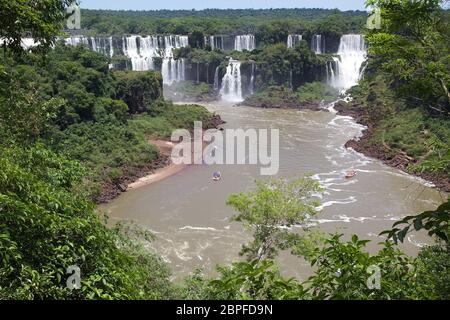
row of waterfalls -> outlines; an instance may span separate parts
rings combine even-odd
[[[361,68],[367,57],[367,50],[363,35],[357,34],[350,34],[341,36],[339,48],[337,53],[333,60],[328,62],[326,68],[328,85],[342,92],[357,84],[362,74]],[[242,92],[241,62],[231,59],[229,62],[225,75],[223,79],[220,91],[222,99],[234,102],[243,101]],[[248,84],[249,92],[253,92],[255,73],[255,65],[253,62],[251,72],[250,83]],[[301,41],[301,36],[293,35],[288,38],[288,46],[295,46],[296,41]],[[319,36],[316,43],[318,51],[324,50],[322,40]],[[292,86],[292,71],[290,77],[291,88]],[[218,87],[217,83],[214,87]]]
[[[87,46],[92,50],[106,55],[110,57],[118,55],[123,55],[127,57],[131,60],[131,69],[134,71],[143,71],[155,69],[155,58],[162,58],[162,63],[161,72],[162,72],[164,83],[169,84],[185,80],[185,63],[184,59],[175,59],[172,50],[189,46],[188,36],[149,36],[145,37],[133,35],[121,38],[101,38],[77,36],[65,39],[67,45],[74,45],[83,44]]]
[[[176,59],[172,50],[189,46],[189,36],[176,35],[162,36],[140,36],[134,35],[125,37],[96,37],[74,36],[65,39],[66,44],[74,46],[81,44],[85,45],[92,50],[110,57],[119,56],[127,56],[131,61],[131,69],[135,71],[143,71],[156,69],[155,62],[157,58],[161,60],[160,66],[164,83],[169,85],[178,82],[186,80],[186,62],[184,58]],[[350,34],[341,37],[338,51],[331,61],[328,61],[326,66],[327,84],[339,90],[345,90],[356,84],[360,77],[360,69],[366,58],[366,45],[362,35]],[[224,76],[220,78],[220,70],[217,66],[214,75],[214,89],[222,95],[223,99],[233,101],[241,101],[243,96],[242,86],[244,86],[249,94],[253,93],[255,86],[256,63],[251,63],[251,74],[243,83],[241,75],[241,62],[231,58],[226,69]],[[234,37],[234,44],[227,43],[227,38],[223,36],[211,36],[205,37],[205,44],[211,46],[212,49],[226,49],[227,45],[238,51],[247,50],[251,51],[256,48],[254,35],[241,35]],[[318,54],[325,53],[325,38],[320,35],[313,35],[311,45],[311,49]],[[287,39],[287,46],[292,49],[304,39],[301,34],[290,34]],[[24,39],[24,46],[28,48],[33,45],[32,40]],[[292,87],[292,71],[289,78]],[[198,67],[197,63],[197,80],[199,82]]]

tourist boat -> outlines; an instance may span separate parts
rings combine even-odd
[[[222,177],[221,173],[219,172],[215,172],[213,175],[213,181],[220,181]]]
[[[357,174],[357,172],[353,170],[352,171],[348,171],[346,174],[345,178],[348,179],[350,179],[356,176]]]

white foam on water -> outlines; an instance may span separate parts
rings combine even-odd
[[[326,208],[335,205],[342,205],[356,203],[357,201],[356,197],[352,196],[348,197],[349,198],[338,200],[334,200],[328,201],[324,203],[316,208],[317,211],[321,211]]]
[[[178,229],[183,231],[187,230],[198,231],[208,231],[217,232],[221,232],[221,230],[218,230],[214,228],[210,227],[201,227],[185,226],[186,227],[182,227]]]

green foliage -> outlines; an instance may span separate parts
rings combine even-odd
[[[213,100],[217,97],[212,86],[206,83],[202,82],[198,83],[191,81],[185,81],[183,82],[175,83],[170,86],[165,86],[165,97],[173,101],[203,101]]]
[[[332,28],[342,33],[358,32],[364,24],[367,14],[362,11],[356,11],[340,12],[336,10],[318,9],[242,9],[237,10],[229,9],[225,10],[211,9],[198,11],[194,10],[168,10],[146,11],[115,11],[93,10],[82,10],[83,19],[82,27],[96,34],[116,35],[131,34],[187,34],[192,33],[208,35],[215,34],[241,34],[254,33],[259,40],[267,40],[272,43],[288,32],[293,33],[301,31],[318,32],[320,24],[330,18],[340,26]],[[198,36],[191,45],[196,46],[204,40]]]
[[[416,269],[415,286],[411,298],[416,299],[441,300],[448,300],[450,297],[450,253],[448,247],[433,246],[425,248],[421,251],[416,261]]]
[[[450,201],[443,204],[433,211],[427,211],[415,216],[409,216],[395,223],[392,230],[386,231],[382,233],[387,235],[396,242],[404,242],[409,232],[414,231],[426,230],[431,237],[436,237],[441,241],[443,241],[448,247],[450,244]],[[403,225],[407,225],[402,228],[399,227]]]
[[[258,181],[256,190],[252,192],[232,195],[227,202],[228,205],[233,207],[238,213],[233,218],[234,221],[242,222],[245,228],[249,230],[253,233],[254,240],[243,247],[242,255],[246,255],[248,260],[263,260],[267,258],[271,259],[275,257],[279,250],[286,250],[290,248],[303,237],[299,234],[291,231],[292,226],[300,226],[306,230],[308,221],[317,213],[315,208],[318,206],[318,201],[312,197],[322,190],[318,182],[309,177],[304,177],[290,181],[280,180]]]
[[[271,85],[281,85],[290,86],[289,79],[292,79],[292,84],[293,88],[297,88],[301,85],[307,82],[319,81],[324,77],[326,59],[318,56],[312,52],[306,41],[301,41],[301,43],[293,49],[288,49],[285,44],[280,43],[266,46],[261,50],[256,51],[249,55],[249,60],[256,61],[257,75],[255,86],[259,89],[263,89]]]
[[[193,130],[195,121],[202,121],[205,130],[213,127],[212,116],[204,107],[196,105],[175,105],[164,101],[160,101],[152,105],[151,110],[156,112],[154,116],[150,115],[139,115],[134,117],[129,121],[129,125],[132,130],[143,133],[147,136],[151,136],[161,138],[170,138],[173,131],[182,128]]]
[[[2,18],[0,22],[0,39],[6,40],[3,47],[7,46],[15,52],[19,54],[22,50],[22,38],[27,33],[31,33],[35,40],[40,42],[40,47],[48,48],[55,42],[55,37],[60,31],[66,16],[65,9],[71,4],[72,0],[44,0],[36,2],[32,2],[25,0],[14,0],[16,1],[0,0],[0,15]]]
[[[133,114],[147,112],[151,104],[162,97],[162,78],[159,73],[152,71],[142,72],[120,71],[113,72],[118,80],[117,92],[116,93],[116,98],[123,100],[129,107],[129,112]]]
[[[441,121],[443,126],[441,131],[444,135],[442,140],[433,132],[439,119],[431,118],[420,108],[398,111],[395,116],[387,119],[380,126],[377,130],[377,134],[383,142],[398,150],[402,150],[412,157],[417,158],[427,154],[431,150],[441,150],[446,148],[445,141],[450,138],[450,128],[445,128],[446,121]]]
[[[392,0],[371,0],[366,3],[380,8],[382,17],[382,29],[369,31],[367,38],[370,52],[375,55],[381,62],[382,67],[391,75],[391,80],[397,82],[397,90],[410,99],[417,102],[431,112],[448,114],[450,110],[450,95],[448,90],[450,83],[449,45],[450,29],[448,16],[441,7],[442,1],[438,0],[426,1]]]
[[[64,131],[56,131],[52,134],[50,139],[52,148],[63,154],[71,159],[75,159],[82,162],[89,171],[89,175],[86,179],[85,184],[87,194],[94,200],[97,200],[100,195],[101,188],[104,183],[114,183],[118,180],[117,173],[126,170],[128,175],[132,175],[134,170],[145,164],[150,163],[159,157],[159,151],[148,143],[143,133],[133,130],[124,124],[112,122],[106,123],[96,123],[89,122],[72,125]]]
[[[334,89],[321,82],[313,82],[311,83],[306,83],[297,89],[296,93],[299,97],[299,101],[302,103],[317,103],[322,101],[327,102],[335,101],[338,96],[338,92]]]
[[[344,107],[348,110],[357,114],[362,122],[371,128],[372,133],[369,137],[368,144],[382,150],[387,156],[393,157],[399,153],[411,159],[411,164],[406,169],[411,172],[425,174],[439,174],[444,176],[450,174],[450,129],[448,116],[436,114],[431,114],[424,107],[413,104],[388,85],[389,81],[384,72],[378,69],[379,65],[378,61],[370,59],[365,77],[351,92],[355,100]]]
[[[0,298],[5,299],[166,299],[173,293],[168,279],[170,275],[166,266],[152,254],[142,250],[140,246],[127,240],[116,231],[107,229],[94,211],[94,206],[72,191],[72,187],[80,181],[80,165],[56,155],[41,145],[27,149],[17,148],[3,152],[0,161],[0,254],[2,258],[0,265]],[[69,290],[66,286],[67,268],[74,265],[80,266],[82,273],[82,290]]]
[[[247,98],[243,103],[245,105],[261,107],[284,108],[298,108],[314,106],[314,107],[318,107],[321,102],[330,102],[336,100],[338,96],[338,92],[335,90],[320,82],[313,82],[311,83],[306,83],[297,89],[295,92],[286,87],[272,86],[253,95]]]
[[[297,95],[293,91],[286,87],[282,86],[271,86],[264,90],[258,92],[251,96],[247,97],[243,103],[243,105],[260,107],[267,108],[274,108],[301,107],[301,105]]]
[[[323,300],[380,300],[401,299],[407,296],[411,278],[409,267],[412,261],[390,243],[385,243],[383,249],[373,256],[363,250],[369,241],[360,240],[355,234],[349,242],[341,242],[341,235],[336,235],[326,241],[324,248],[317,248],[311,265],[317,268],[314,275],[305,283],[314,299]],[[371,275],[371,266],[378,267],[381,272],[381,287],[378,291],[368,287],[368,280]]]
[[[220,275],[218,279],[212,280],[208,283],[209,294],[215,299],[234,300],[285,300],[302,299],[305,295],[305,291],[302,285],[293,279],[286,279],[282,277],[274,261],[269,260],[255,261],[235,263],[230,267],[219,267],[218,271]]]

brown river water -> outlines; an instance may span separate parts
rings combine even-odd
[[[228,123],[223,128],[244,129],[280,129],[280,170],[278,176],[289,178],[308,173],[313,174],[327,190],[322,198],[321,212],[312,220],[320,230],[329,233],[343,233],[348,237],[353,234],[372,241],[368,251],[375,251],[383,238],[378,236],[383,231],[390,228],[401,217],[436,208],[447,197],[422,181],[343,147],[347,141],[361,134],[363,128],[348,117],[342,117],[328,111],[261,109],[231,106],[224,103],[207,104],[208,109],[217,113]],[[196,165],[157,183],[125,193],[108,205],[100,207],[109,216],[111,224],[122,220],[131,221],[153,232],[157,238],[151,245],[170,265],[174,273],[174,279],[179,280],[188,275],[196,268],[203,268],[206,274],[214,274],[215,266],[230,263],[237,260],[241,246],[250,239],[250,235],[237,223],[229,222],[234,211],[224,203],[231,194],[253,190],[255,180],[260,178],[260,167],[251,165]],[[303,261],[286,253],[281,255],[279,263],[284,274],[304,279],[312,272],[309,266]],[[401,247],[408,254],[415,255],[421,246],[432,241],[422,234],[412,234]],[[218,170],[222,171],[223,179],[219,182],[212,182],[212,173]],[[345,173],[353,168],[358,174],[353,180],[345,179]]]

